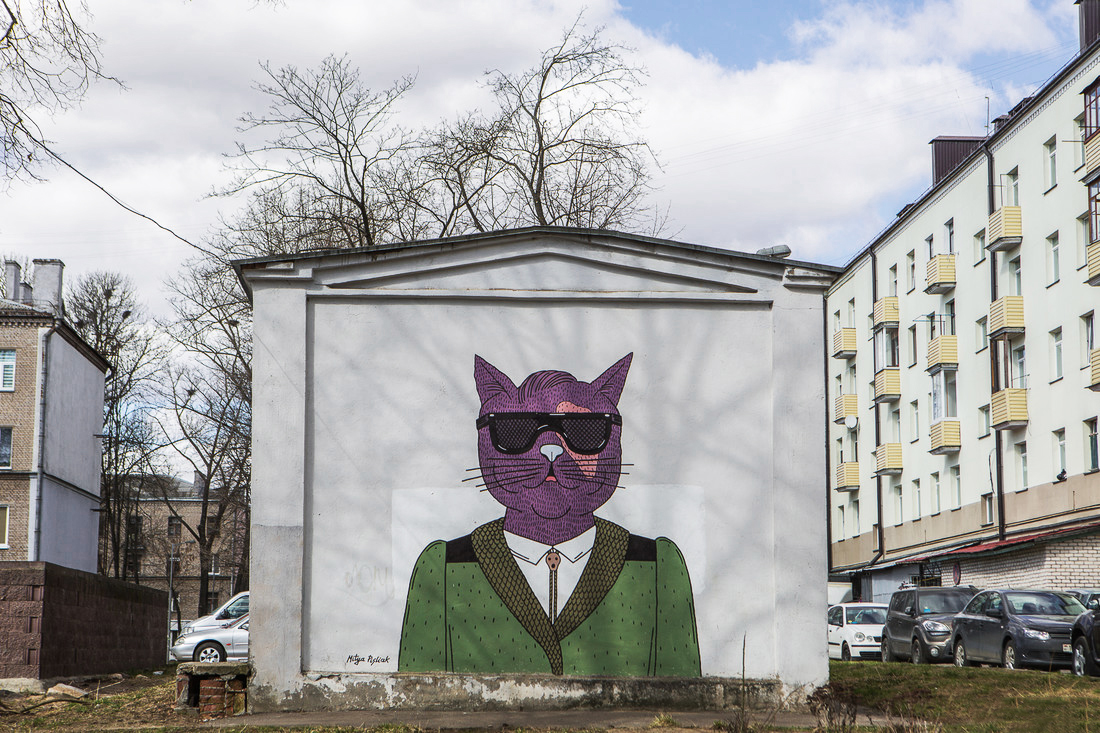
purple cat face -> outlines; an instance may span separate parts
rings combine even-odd
[[[621,419],[617,406],[632,357],[630,353],[590,383],[580,382],[567,372],[543,371],[532,373],[517,388],[508,377],[480,357],[475,355],[475,379],[481,404],[478,421],[479,464],[488,492],[507,509],[504,528],[517,534],[551,544],[578,535],[593,524],[592,512],[608,500],[617,486],[621,470]]]

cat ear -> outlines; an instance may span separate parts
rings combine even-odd
[[[631,352],[617,362],[591,383],[598,393],[602,394],[616,406],[624,388],[626,376],[634,354]]]
[[[475,354],[474,369],[474,376],[478,395],[483,405],[495,396],[503,395],[513,398],[517,398],[517,388],[508,377],[481,357]]]

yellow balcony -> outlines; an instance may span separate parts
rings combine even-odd
[[[833,333],[833,347],[832,356],[835,358],[850,358],[855,356],[857,352],[856,328],[841,328]]]
[[[1085,141],[1084,150],[1084,168],[1086,175],[1086,179],[1088,178],[1087,174],[1092,172],[1100,167],[1100,135],[1094,135]]]
[[[833,423],[844,423],[848,417],[858,417],[858,399],[856,394],[843,394],[836,397],[834,402]]]
[[[899,322],[898,299],[895,295],[881,298],[875,302],[873,312],[873,325],[877,327],[890,324],[896,324]]]
[[[929,452],[935,455],[958,452],[961,447],[961,430],[960,421],[956,419],[946,419],[932,424],[930,431],[930,438],[931,448]]]
[[[1090,351],[1090,368],[1089,372],[1090,376],[1089,385],[1090,390],[1100,391],[1100,348]]]
[[[858,462],[846,462],[837,465],[835,475],[835,484],[834,488],[839,491],[850,491],[859,489],[859,466]]]
[[[950,370],[958,368],[958,343],[956,335],[941,335],[933,338],[928,345],[926,371],[934,372],[946,369]]]
[[[992,252],[1006,250],[1018,245],[1022,242],[1022,215],[1020,206],[1003,206],[989,216],[987,230],[987,249]]]
[[[886,368],[876,373],[875,380],[875,403],[897,401],[901,396],[900,382],[900,369],[896,368]]]
[[[989,336],[992,338],[1005,335],[1024,333],[1024,303],[1023,296],[1015,295],[1001,297],[991,304],[988,321]]]
[[[1100,242],[1095,242],[1088,245],[1087,252],[1088,278],[1086,282],[1092,286],[1100,286]]]
[[[902,447],[900,443],[886,443],[878,446],[875,451],[876,461],[876,471],[877,475],[898,474],[902,473]]]
[[[956,275],[955,264],[956,254],[940,254],[933,257],[928,261],[926,272],[926,283],[925,292],[931,294],[942,294],[954,289],[956,282]]]
[[[992,426],[997,430],[1013,429],[1026,426],[1028,421],[1027,396],[1027,390],[1018,388],[1009,388],[993,393],[991,400]]]

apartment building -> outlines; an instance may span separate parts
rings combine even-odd
[[[1100,353],[1095,322],[1100,310],[1100,39],[1100,1],[1080,0],[1081,52],[1034,95],[995,120],[988,137],[942,137],[932,140],[933,184],[845,267],[827,295],[828,362],[830,570],[852,578],[855,595],[882,601],[903,582],[951,585],[1036,585],[1058,588],[1100,585],[1100,469],[1097,434],[1100,411]]]
[[[0,561],[44,561],[92,573],[96,572],[101,447],[98,434],[102,432],[104,381],[108,363],[85,342],[63,318],[62,297],[63,264],[59,260],[34,260],[32,283],[23,282],[22,267],[10,261],[4,265],[5,289],[0,300]]]

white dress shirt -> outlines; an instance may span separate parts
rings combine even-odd
[[[593,527],[574,538],[554,545],[548,545],[504,531],[506,542],[533,592],[548,615],[550,607],[550,570],[543,560],[551,549],[557,550],[561,558],[557,582],[558,594],[557,611],[559,615],[572,594],[580,578],[591,552],[597,530]]]

